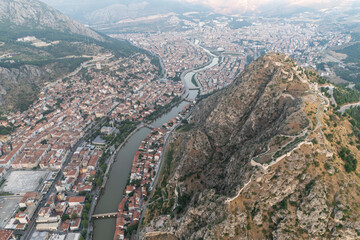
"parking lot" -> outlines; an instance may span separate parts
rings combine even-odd
[[[1,196],[0,199],[0,226],[1,228],[5,227],[5,226],[9,219],[10,219],[17,208],[18,204],[22,198],[22,196]]]
[[[8,176],[6,181],[1,188],[2,193],[3,192],[7,192],[17,194],[23,194],[27,192],[33,191],[37,191],[39,186],[42,182],[42,181],[48,177],[49,171],[12,171]]]

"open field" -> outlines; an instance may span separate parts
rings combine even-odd
[[[3,192],[7,192],[16,194],[19,193],[25,193],[31,191],[36,191],[38,187],[47,176],[50,173],[47,171],[14,171],[9,174],[9,175],[6,181],[2,187],[1,190]]]

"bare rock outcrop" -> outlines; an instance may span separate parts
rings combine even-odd
[[[165,169],[149,201],[153,203],[146,209],[143,225],[139,234],[139,239],[155,239],[153,234],[159,233],[179,239],[356,239],[360,233],[358,229],[359,222],[358,205],[360,181],[357,174],[345,172],[342,160],[337,157],[340,145],[349,143],[352,129],[346,119],[335,118],[330,110],[325,111],[329,102],[318,90],[317,83],[307,77],[307,73],[292,60],[281,54],[269,53],[253,63],[226,88],[201,101],[193,113],[190,131],[185,132],[181,131],[174,133],[166,152],[169,162],[165,163]],[[329,143],[325,137],[324,130],[339,135],[342,139],[334,143]],[[326,129],[335,126],[348,129],[348,133],[339,133],[339,129]],[[329,119],[337,119],[337,124],[332,124]]]

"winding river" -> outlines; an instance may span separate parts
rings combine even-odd
[[[119,204],[123,196],[123,192],[130,174],[132,162],[134,156],[143,139],[152,131],[147,128],[142,128],[133,135],[120,150],[116,158],[116,160],[113,164],[109,173],[109,177],[102,195],[100,196],[95,209],[95,214],[100,213],[105,213],[116,212]],[[219,58],[214,55],[207,50],[203,48],[212,58],[211,63],[199,69],[188,71],[182,75],[182,79],[185,85],[186,89],[184,94],[184,98],[195,100],[199,92],[198,90],[188,90],[196,87],[191,81],[194,74],[201,71],[212,67],[219,63]],[[93,240],[112,240],[115,231],[116,219],[114,218],[107,219],[94,220],[94,225]],[[164,114],[153,122],[150,124],[153,126],[158,127],[176,117],[189,102],[183,101],[176,106],[175,106],[168,112]]]

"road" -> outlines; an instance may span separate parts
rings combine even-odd
[[[70,155],[69,153],[61,169],[57,175],[51,186],[48,191],[43,197],[40,203],[37,207],[29,224],[27,229],[21,239],[28,240],[31,236],[35,229],[36,223],[36,219],[38,215],[40,209],[45,205],[48,200],[50,195],[54,192],[56,183],[63,178],[63,171],[70,161],[73,155],[76,150],[83,142],[83,138],[81,138],[75,145],[71,150]]]
[[[330,104],[327,98],[322,95],[319,91],[319,89],[314,89],[310,91],[310,92],[318,96],[322,101],[319,105],[318,104],[317,111],[315,117],[316,117],[317,123],[313,130],[310,132],[307,128],[298,135],[296,137],[298,138],[304,136],[305,136],[309,133],[313,133],[319,129],[320,133],[323,135],[323,139],[325,138],[323,132],[321,128],[322,127],[322,123],[320,118],[319,115],[324,113],[325,112],[325,108],[329,106]],[[304,140],[297,144],[297,146],[290,151],[284,154],[273,161],[269,164],[262,164],[255,161],[255,158],[262,155],[263,154],[260,154],[252,158],[250,163],[253,167],[257,166],[261,168],[265,171],[269,168],[281,161],[292,154],[295,151],[299,149],[304,144],[313,146],[313,143],[309,141],[305,138]],[[238,198],[241,193],[252,181],[252,175],[249,180],[239,191],[236,196],[232,198],[229,198],[224,202],[228,204],[237,198]],[[332,152],[331,151],[326,144],[323,144],[326,148],[328,152]],[[284,149],[288,144],[287,144],[281,148]],[[268,148],[269,150],[269,146],[268,144]],[[311,85],[310,88],[311,90]]]
[[[319,88],[326,88],[330,89],[327,91],[330,95],[331,96],[330,100],[333,105],[335,105],[336,108],[337,104],[334,98],[333,94],[334,90],[334,86],[332,85],[324,85]]]
[[[108,56],[104,55],[106,56],[86,56],[88,57],[92,57],[92,59],[88,61],[81,63],[81,65],[76,69],[72,72],[55,81],[48,84],[46,85],[49,86],[55,86],[60,81],[61,81],[66,78],[71,77],[77,74],[84,68],[88,67],[92,65],[94,65],[100,60],[104,60],[109,59],[114,56],[110,55],[112,56]]]
[[[23,233],[21,239],[26,240],[30,238],[35,229],[36,223],[36,219],[38,215],[39,211],[45,204],[48,200],[50,195],[55,191],[55,186],[58,181],[62,179],[63,175],[63,170],[69,163],[74,153],[79,146],[83,144],[85,139],[98,130],[100,126],[102,126],[106,118],[102,118],[99,122],[96,123],[94,127],[92,127],[93,123],[86,127],[85,130],[86,131],[91,128],[84,136],[79,139],[77,143],[73,146],[64,163],[58,173],[47,193],[43,196],[41,201],[37,207],[29,224],[26,231],[21,231],[18,233]],[[76,70],[62,78],[62,79],[67,77],[74,76],[84,68],[90,66],[90,64],[95,62],[99,60],[98,58],[93,58],[93,59],[81,64]],[[116,105],[109,111],[108,115],[109,117],[111,113],[116,107]],[[56,84],[57,82],[49,84]],[[107,57],[103,57],[104,59]]]
[[[97,200],[99,196],[100,188],[96,187],[98,188],[91,193],[91,194],[93,198],[91,205],[91,207],[88,214],[88,225],[86,239],[92,239],[90,238],[93,228],[93,227],[91,223],[92,216],[94,212],[96,206]]]
[[[165,153],[165,150],[164,152],[161,156],[159,162],[159,168],[154,180],[151,186],[151,193],[148,198],[148,199],[141,210],[141,214],[139,219],[139,223],[142,223],[144,215],[145,212],[148,205],[151,204],[150,201],[154,193],[153,188],[156,187],[159,176],[161,174],[164,163],[163,165],[163,161]],[[169,137],[170,137],[173,130],[171,130],[171,132],[165,135],[164,149],[166,148]],[[138,225],[137,234],[137,239],[139,239],[139,235],[141,224]]]
[[[163,160],[165,155],[165,151],[164,151],[161,156],[159,162],[159,166],[156,176],[155,174],[155,178],[151,186],[152,189],[147,201],[143,207],[141,213],[139,221],[139,223],[141,223],[143,220],[144,214],[148,205],[151,204],[150,201],[152,197],[154,191],[152,191],[156,186],[160,175],[163,168]],[[164,142],[163,149],[165,150],[168,143],[168,141],[171,137],[171,134],[181,125],[177,124],[164,136],[165,140]],[[185,119],[189,119],[192,113],[195,108],[195,105],[184,118]],[[140,231],[141,224],[138,225],[137,233],[141,232]],[[139,239],[139,235],[138,233],[137,235],[137,239]]]
[[[23,234],[21,238],[23,240],[29,239],[35,230],[36,224],[36,219],[41,208],[44,207],[49,198],[52,193],[56,192],[55,186],[57,182],[63,178],[63,171],[65,167],[69,164],[73,155],[77,148],[83,144],[85,140],[100,128],[105,122],[106,118],[103,118],[94,125],[94,122],[92,123],[84,129],[87,133],[82,137],[78,141],[73,147],[67,157],[65,161],[51,185],[51,186],[47,192],[42,198],[41,202],[38,205],[28,225],[27,230],[17,232]],[[79,73],[82,69],[90,66],[100,59],[94,58],[93,59],[81,64],[76,70],[60,79],[57,81],[60,81],[65,78],[73,76]],[[91,220],[91,214],[94,210],[99,191],[98,190],[100,189],[96,189],[91,192],[95,197],[92,202],[89,217]],[[159,57],[162,69],[162,75],[166,74],[165,73],[165,69],[161,58]],[[108,113],[107,115],[110,116],[112,112],[117,106],[116,104]],[[90,220],[89,222],[89,228],[90,226]],[[138,127],[136,130],[140,129]],[[51,84],[57,84],[56,83]]]
[[[54,192],[56,191],[55,188],[56,183],[60,180],[61,180],[63,176],[63,172],[64,168],[68,165],[73,155],[77,148],[83,144],[85,139],[95,132],[103,125],[106,118],[102,118],[99,122],[96,123],[94,127],[81,138],[78,141],[71,150],[71,151],[68,155],[65,161],[48,191],[43,197],[40,203],[37,207],[29,224],[26,231],[25,232],[21,239],[26,240],[30,239],[31,236],[35,229],[36,223],[36,218],[38,215],[39,210],[45,205],[48,200],[50,195]],[[116,106],[114,106],[112,110],[107,114],[110,115],[113,110]]]
[[[110,171],[112,165],[116,158],[118,153],[123,146],[125,144],[126,144],[130,137],[131,137],[138,131],[146,125],[142,122],[130,133],[118,147],[114,152],[107,160],[106,165],[107,163],[107,168],[105,174],[104,172],[104,177],[102,186],[97,188],[91,192],[92,198],[93,196],[93,201],[92,201],[88,216],[88,222],[89,224],[87,230],[87,234],[86,239],[89,240],[91,235],[90,235],[93,229],[93,227],[91,223],[92,217],[92,215],[94,212],[101,189],[105,187],[108,179],[107,175]]]
[[[202,49],[210,55],[210,59],[208,62],[201,66],[193,69],[189,69],[182,72],[180,77],[185,87],[185,91],[182,95],[182,99],[184,99],[188,96],[189,92],[189,87],[185,80],[185,75],[193,71],[198,72],[204,69],[211,68],[211,64],[213,64],[214,58],[218,58],[218,57],[212,54],[206,49],[200,46]],[[161,156],[159,162],[160,165],[152,185],[152,188],[155,188],[156,186],[164,164],[163,165],[163,160],[165,155],[165,151],[164,152]],[[150,201],[152,197],[154,191],[151,191],[151,192],[147,201],[143,207],[141,213],[139,221],[139,223],[142,223],[144,215],[145,212],[148,205],[151,204]],[[175,130],[181,125],[177,124],[170,131],[170,132],[165,135],[165,139],[163,147],[164,151],[165,150],[172,133]],[[188,119],[191,115],[195,107],[195,105],[190,111],[184,118],[184,119]],[[137,231],[138,234],[140,231],[141,224],[139,224]],[[139,234],[136,235],[137,239],[139,239]]]
[[[166,72],[165,65],[164,67],[163,59],[157,54],[156,53],[149,50],[145,50],[148,52],[154,57],[158,58],[160,63],[161,69],[161,73],[158,77],[158,79],[165,78]],[[132,42],[128,41],[128,43],[129,43],[133,46],[137,48],[141,48],[141,47],[134,45]]]
[[[344,114],[346,110],[352,108],[350,107],[360,106],[360,102],[356,102],[354,103],[347,104],[343,106],[338,110],[342,113],[340,114]]]

